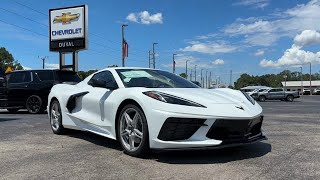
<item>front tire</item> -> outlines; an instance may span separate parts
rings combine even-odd
[[[63,134],[65,131],[65,129],[62,124],[62,115],[60,105],[58,101],[57,100],[53,100],[50,106],[50,122],[51,128],[54,134]]]
[[[264,102],[266,99],[266,97],[264,96],[260,96],[259,99],[259,101]]]
[[[29,113],[33,114],[37,114],[41,112],[42,108],[42,100],[39,96],[35,95],[33,95],[29,97],[26,102],[26,107]]]
[[[293,96],[289,95],[288,95],[286,99],[287,101],[292,102],[294,98]]]
[[[120,113],[117,126],[117,136],[120,143],[125,153],[132,156],[139,157],[140,157],[146,154],[150,147],[149,146],[149,137],[147,121],[143,112],[138,106],[133,104],[129,104],[124,107],[123,108]]]

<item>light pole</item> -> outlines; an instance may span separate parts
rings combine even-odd
[[[211,78],[211,72],[210,70],[209,77],[209,88],[211,88],[211,83],[212,85]]]
[[[204,86],[203,79],[202,72],[204,69],[201,69],[201,82],[203,88]]]
[[[125,52],[124,45],[125,41],[124,36],[124,28],[128,26],[129,25],[123,24],[122,27],[122,67],[125,67],[125,60],[124,62],[125,57],[124,50]]]
[[[301,73],[300,77],[301,75],[301,91],[300,92],[302,96],[303,94],[303,76],[302,71],[303,73],[302,69],[302,66],[300,67]]]
[[[42,66],[44,70],[45,68],[45,60],[49,57],[47,56],[42,57],[38,56],[38,58],[42,60]]]
[[[312,89],[311,91],[312,86],[311,83],[312,79],[311,68],[311,62],[309,62],[310,68],[310,95],[312,95]]]
[[[151,67],[151,63],[150,59],[151,51],[149,49],[148,54],[148,58],[149,62],[148,60],[149,65],[149,69]]]
[[[154,46],[158,44],[159,43],[153,43],[153,69],[155,69],[155,50]]]
[[[178,54],[173,54],[173,72],[175,75],[175,63],[176,65],[175,60],[175,55],[176,55]]]
[[[197,81],[196,77],[197,75],[196,71],[197,65],[195,65],[195,81]]]
[[[192,69],[190,69],[190,81],[192,81]]]
[[[186,73],[185,71],[186,75],[186,80],[188,76],[187,66],[188,68],[187,64],[189,60],[186,60]]]
[[[208,71],[206,71],[206,76],[205,80],[206,78],[206,82],[205,85],[206,83],[206,88],[208,88],[208,82],[207,75]]]
[[[287,75],[285,75],[282,77],[286,80],[285,81],[284,91],[286,91],[286,87]]]

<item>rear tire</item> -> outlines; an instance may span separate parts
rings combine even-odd
[[[49,108],[50,113],[49,116],[51,128],[54,134],[63,134],[65,131],[65,129],[62,124],[62,117],[61,108],[59,103],[58,100],[53,100],[51,104],[50,105],[50,110]]]
[[[265,102],[266,98],[265,96],[259,96],[259,101],[264,102]]]
[[[145,155],[146,155],[150,148],[149,145],[149,137],[147,121],[145,116],[143,112],[137,105],[133,104],[129,104],[125,106],[124,106],[121,111],[117,121],[117,138],[119,141],[125,153],[131,156],[137,157],[141,157]]]
[[[31,95],[27,100],[26,103],[26,107],[29,113],[34,114],[40,113],[42,110],[42,100],[39,96],[35,95]]]
[[[288,102],[292,102],[294,98],[292,95],[288,95],[286,99]]]
[[[8,109],[6,110],[10,113],[17,113],[19,110],[19,108],[13,108],[12,109]]]

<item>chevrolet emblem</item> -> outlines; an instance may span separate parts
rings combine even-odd
[[[62,13],[62,15],[60,16],[56,16],[53,21],[53,23],[56,23],[69,24],[74,21],[77,21],[79,19],[80,15],[79,13],[77,14],[71,14],[71,12],[67,12],[69,13]]]

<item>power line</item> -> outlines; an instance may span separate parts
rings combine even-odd
[[[48,38],[48,36],[37,32],[31,30],[17,25],[6,22],[0,19],[0,22],[13,26],[17,27],[24,30],[31,32],[40,36],[42,36]]]
[[[42,12],[32,8],[33,7],[28,6],[17,1],[14,1],[15,3],[27,8],[32,10],[38,13],[48,17],[48,15],[44,13],[42,13]]]

